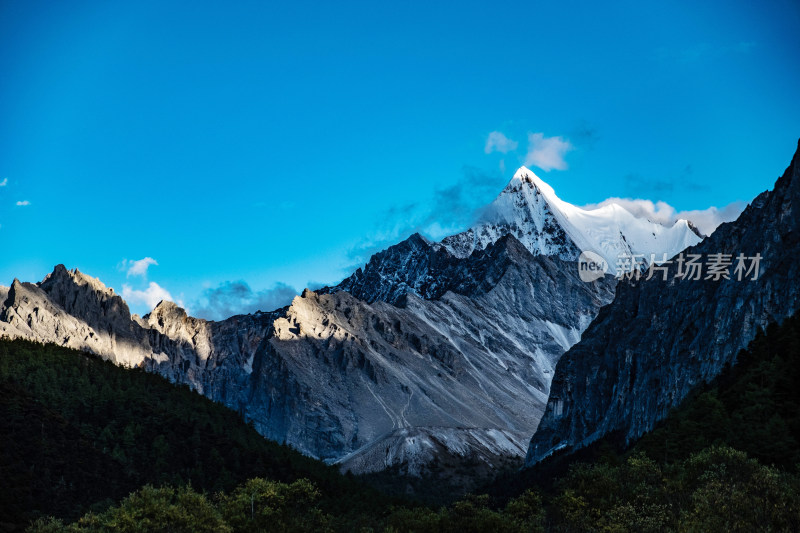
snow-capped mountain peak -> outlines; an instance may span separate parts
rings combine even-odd
[[[512,234],[534,254],[555,255],[567,260],[576,260],[582,251],[594,251],[605,259],[611,273],[616,273],[619,257],[635,255],[641,256],[647,261],[653,253],[656,258],[671,257],[687,247],[698,243],[702,239],[688,221],[680,220],[669,227],[636,216],[618,204],[608,204],[597,209],[587,210],[560,199],[552,187],[525,166],[518,169],[506,187],[485,210],[478,223],[467,231],[444,239],[441,243],[457,256],[466,257],[476,249],[482,249],[506,234]]]
[[[525,166],[521,166],[515,173],[506,188],[507,189],[516,184],[527,184],[533,187],[549,201],[553,201],[556,203],[562,203],[555,193],[554,189],[548,184],[540,178],[532,171]]]

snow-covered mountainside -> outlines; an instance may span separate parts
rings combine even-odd
[[[623,256],[640,255],[647,261],[653,253],[658,260],[671,257],[687,247],[699,243],[703,238],[689,221],[679,220],[669,227],[636,216],[617,204],[610,204],[594,210],[586,210],[559,199],[552,188],[527,168],[521,167],[506,187],[485,211],[479,223],[465,232],[445,238],[441,243],[457,257],[466,257],[474,250],[483,248],[503,235],[512,234],[533,254],[555,255],[567,260],[576,260],[582,251],[594,251],[606,260],[611,273],[617,273],[618,259]]]
[[[581,210],[559,200],[548,186],[524,168],[519,171],[489,209],[495,220],[436,244],[417,234],[373,256],[367,264],[337,286],[298,295],[288,308],[212,322],[193,318],[173,303],[163,301],[146,317],[132,316],[124,300],[96,279],[60,265],[39,284],[15,282],[0,292],[0,335],[24,337],[90,351],[124,365],[142,367],[190,387],[244,415],[265,436],[356,472],[371,472],[394,466],[410,474],[421,474],[440,454],[495,465],[512,458],[521,459],[543,412],[556,363],[612,297],[615,281],[610,275],[590,283],[581,282],[575,261],[581,249],[667,253],[678,252],[683,241],[699,239],[680,232],[689,225],[664,228],[613,207],[599,213]]]

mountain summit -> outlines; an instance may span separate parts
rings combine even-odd
[[[689,221],[679,220],[669,227],[634,215],[620,205],[611,204],[592,210],[587,210],[561,200],[550,186],[524,165],[518,170],[505,188],[485,210],[479,222],[467,231],[445,238],[441,243],[457,257],[465,257],[477,249],[482,249],[503,235],[512,234],[534,255],[555,255],[566,260],[576,260],[582,251],[593,251],[605,259],[612,273],[616,273],[618,261],[621,256],[641,255],[647,261],[653,253],[657,259],[669,258],[689,246],[699,243],[702,239]]]

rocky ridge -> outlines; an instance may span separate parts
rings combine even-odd
[[[551,257],[531,255],[514,237],[508,236],[456,265],[449,259],[449,290],[428,301],[410,290],[390,303],[379,300],[369,303],[343,291],[317,293],[306,291],[287,308],[271,313],[237,316],[215,323],[191,317],[172,302],[162,302],[146,317],[131,316],[123,300],[95,279],[59,265],[41,284],[14,283],[0,307],[0,334],[25,337],[87,350],[128,366],[140,366],[187,385],[243,414],[263,435],[330,462],[346,459],[346,469],[373,471],[401,462],[416,474],[431,455],[399,435],[411,430],[424,435],[428,442],[447,442],[451,451],[480,455],[485,461],[522,453],[546,403],[552,371],[559,355],[575,342],[601,306],[609,301],[613,285],[611,278],[587,284],[578,279],[576,266]],[[378,458],[370,444],[391,442],[391,452]]]

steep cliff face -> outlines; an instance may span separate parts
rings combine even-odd
[[[377,455],[372,445],[412,428],[435,439],[462,435],[461,449],[477,452],[472,446],[490,447],[479,451],[487,456],[519,454],[539,420],[549,388],[549,379],[558,356],[576,341],[599,307],[610,299],[612,282],[609,278],[589,285],[578,280],[576,265],[545,257],[534,258],[514,237],[504,238],[462,264],[460,279],[474,279],[476,267],[496,271],[493,284],[463,283],[464,295],[451,291],[429,301],[409,291],[393,305],[379,300],[369,303],[342,290],[327,294],[304,291],[281,316],[273,318],[273,331],[252,339],[253,360],[228,363],[218,349],[222,326],[237,331],[225,321],[211,325],[214,350],[206,361],[195,358],[148,360],[153,370],[183,381],[187,375],[204,393],[241,410],[265,436],[289,443],[308,454],[334,462],[347,457],[347,467],[360,472],[379,470],[400,461],[414,461],[420,451],[407,439],[400,439]],[[504,438],[479,440],[474,435],[502,429]],[[243,363],[253,370],[246,378],[233,370]]]
[[[142,366],[163,375],[172,381],[187,384],[202,394],[245,415],[251,394],[254,366],[263,354],[267,339],[274,333],[274,320],[284,313],[285,309],[272,312],[233,316],[223,321],[211,322],[188,316],[184,310],[173,303],[162,301],[153,311],[141,320],[146,324],[151,354],[143,360]],[[281,441],[286,440],[270,433],[271,438]]]
[[[0,306],[0,335],[20,337],[46,342],[52,342],[73,348],[91,351],[126,366],[140,365],[149,351],[147,343],[147,334],[140,323],[132,317],[124,300],[96,279],[85,275],[77,270],[67,271],[63,265],[59,265],[40,284],[22,283],[15,279]]]
[[[440,451],[489,462],[522,454],[544,408],[555,361],[577,339],[601,306],[611,299],[614,281],[608,278],[588,284],[579,280],[576,264],[545,256],[535,257],[510,235],[462,260],[419,239],[435,257],[428,267],[430,288],[408,286],[382,295],[393,304],[377,298],[357,298],[343,289],[319,294],[307,290],[287,308],[211,322],[191,317],[172,302],[162,302],[146,317],[131,316],[123,300],[93,277],[59,266],[39,284],[13,282],[0,306],[0,334],[24,337],[90,351],[128,366],[141,366],[177,382],[189,384],[199,392],[244,414],[263,435],[357,472],[372,471],[402,463],[410,474],[417,473]]]
[[[566,353],[558,363],[545,414],[530,444],[526,462],[530,466],[557,450],[581,447],[611,432],[618,432],[629,441],[649,430],[686,396],[693,387],[718,375],[754,337],[758,328],[791,315],[800,307],[800,269],[797,258],[800,243],[800,147],[787,170],[777,182],[773,191],[760,194],[734,223],[722,224],[711,237],[684,253],[701,255],[706,264],[711,254],[732,254],[731,279],[676,279],[678,263],[670,264],[667,282],[658,273],[651,280],[620,283],[613,303],[603,309],[579,342]],[[759,277],[753,281],[751,274],[739,281],[735,270],[740,252],[747,257],[761,256]]]
[[[447,271],[458,262],[447,250],[416,233],[405,240],[373,255],[363,269],[359,268],[350,276],[334,287],[326,288],[321,291],[327,293],[343,290],[369,303],[379,300],[394,304],[406,293],[413,292],[425,298],[431,298],[443,294],[447,281]]]
[[[146,366],[168,359],[177,368],[205,365],[213,351],[220,362],[247,371],[258,344],[272,332],[273,321],[284,310],[233,317],[221,322],[211,322],[187,316],[186,312],[171,302],[163,301],[148,315],[142,318],[131,314],[124,300],[98,280],[75,269],[69,270],[58,264],[52,273],[38,284],[15,281],[4,293],[5,298],[0,303],[0,335],[25,338],[42,342],[50,342],[94,353],[124,366]],[[193,376],[169,375],[173,380],[194,383]],[[194,385],[202,391],[205,383],[199,382]]]
[[[488,242],[472,255],[458,257],[442,244],[429,241],[419,234],[414,234],[402,242],[372,256],[367,264],[336,286],[323,288],[318,292],[327,293],[344,291],[371,304],[378,300],[393,304],[400,302],[405,294],[413,293],[427,300],[440,298],[448,291],[466,295],[483,292],[494,286],[505,273],[510,263],[528,259],[532,254],[512,233],[506,233]],[[576,261],[577,254],[565,261]]]

